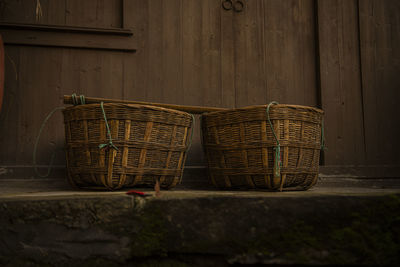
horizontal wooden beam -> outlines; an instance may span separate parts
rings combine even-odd
[[[89,33],[94,34],[113,35],[117,35],[132,36],[133,32],[129,29],[115,28],[95,28],[85,27],[67,26],[51,25],[31,24],[9,23],[4,22],[0,22],[0,27],[3,29],[29,30],[46,31],[70,32],[77,33]]]
[[[127,29],[110,29],[98,28],[76,27],[65,26],[45,25],[0,23],[0,32],[6,45],[16,45],[39,46],[50,47],[73,48],[91,49],[110,50],[114,50],[130,52],[136,52],[136,41],[131,30]]]
[[[107,103],[113,103],[130,104],[149,105],[161,107],[178,110],[191,113],[194,114],[201,114],[207,112],[219,111],[223,111],[227,109],[225,108],[211,107],[195,106],[179,105],[172,104],[158,103],[138,101],[123,100],[113,99],[98,98],[92,97],[85,97],[85,103],[88,104],[98,103],[102,102]],[[63,100],[64,98],[64,104],[73,104],[73,100],[71,95],[64,95]],[[79,98],[78,101],[80,101]]]

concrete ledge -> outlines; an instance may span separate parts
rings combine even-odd
[[[206,266],[259,263],[277,265],[301,264],[306,265],[398,265],[400,261],[400,185],[397,179],[385,184],[378,180],[368,184],[361,184],[353,179],[342,179],[339,188],[337,180],[324,179],[316,187],[305,192],[221,191],[197,191],[185,190],[163,191],[160,197],[153,196],[146,198],[127,196],[124,191],[112,192],[74,191],[61,181],[37,180],[1,180],[0,216],[0,264],[11,266],[78,265],[127,266],[134,263],[139,266]]]

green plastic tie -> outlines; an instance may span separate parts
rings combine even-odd
[[[280,144],[275,132],[272,124],[270,118],[269,114],[269,110],[271,105],[279,104],[278,102],[274,101],[273,101],[269,103],[267,107],[267,118],[272,132],[277,144],[274,148],[275,152],[274,163],[274,178],[280,178],[280,169],[281,165],[280,154]]]
[[[81,104],[85,104],[85,99],[84,95],[80,95],[80,98]]]
[[[79,99],[78,101],[78,95],[77,97],[76,93],[73,93],[71,96],[73,105],[79,105],[79,101],[80,100],[80,104],[85,104],[85,99],[84,95],[80,95],[79,98]]]
[[[71,96],[73,104],[74,105],[78,105],[79,103],[78,102],[76,93],[73,93]]]
[[[101,107],[104,119],[106,126],[109,139],[109,142],[104,144],[100,144],[99,147],[99,149],[102,149],[107,147],[116,149],[117,150],[119,149],[113,144],[112,139],[111,133],[106,116],[104,108],[104,104],[102,101],[100,105]]]

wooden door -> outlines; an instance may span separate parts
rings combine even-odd
[[[293,0],[282,1],[266,0],[243,0],[244,6],[243,11],[225,10],[222,6],[223,1],[208,0],[204,1],[183,1],[183,50],[182,54],[183,62],[183,104],[204,105],[233,108],[261,104],[267,104],[272,101],[277,101],[281,103],[314,106],[318,106],[317,69],[314,1],[310,0],[301,1]],[[199,132],[197,127],[192,150],[189,156],[188,163],[194,165],[203,164]]]
[[[284,1],[264,0],[242,1],[246,4],[243,12],[231,14],[232,18],[234,53],[234,78],[235,103],[236,107],[259,104],[265,104],[275,100],[281,103],[317,106],[317,88],[315,35],[314,2],[310,0],[303,1],[291,0]],[[225,24],[222,29],[230,26]]]
[[[82,38],[92,44],[95,34],[82,34],[81,38],[70,39],[64,34],[65,47],[56,46],[48,31],[40,31],[51,44],[38,44],[27,38],[5,46],[9,59],[6,64],[6,102],[0,120],[0,163],[10,165],[29,165],[32,161],[33,144],[41,124],[47,113],[60,104],[60,96],[74,92],[92,96],[192,105],[202,105],[232,108],[258,104],[266,104],[273,100],[283,103],[317,105],[317,97],[314,6],[312,0],[243,0],[244,8],[242,12],[222,9],[222,0],[119,0],[107,1],[99,0],[81,1],[75,0],[41,1],[42,15],[39,19],[35,16],[36,2],[25,0],[10,3],[6,9],[0,9],[0,22],[49,24],[72,27],[91,27],[108,28],[101,36],[105,39],[95,47],[80,47]],[[56,159],[56,165],[64,165],[62,153],[64,139],[62,117],[59,113],[47,126],[38,150],[38,162],[46,165],[53,149],[60,150]],[[197,119],[194,140],[186,165],[205,165],[200,140],[200,127]],[[135,40],[135,47],[130,47],[128,40]],[[125,36],[130,29],[134,37]]]

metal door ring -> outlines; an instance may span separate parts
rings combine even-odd
[[[242,1],[235,1],[233,5],[233,10],[236,12],[242,12],[244,8],[244,5]]]
[[[231,0],[226,0],[222,2],[222,6],[224,10],[231,10],[233,8],[233,4]]]

